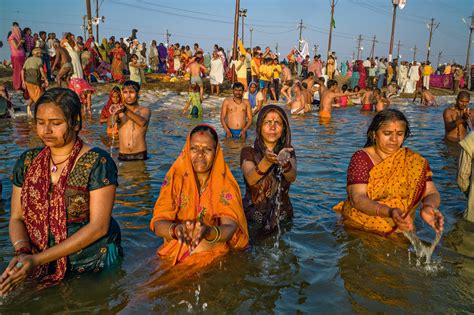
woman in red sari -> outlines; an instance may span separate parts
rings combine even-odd
[[[124,55],[125,57],[125,53],[124,51],[121,47],[119,42],[116,42],[115,45],[114,49],[112,49],[111,53],[113,56],[111,71],[112,76],[115,81],[123,82],[125,78],[124,79],[123,71],[124,67],[123,60]]]
[[[167,73],[170,74],[171,74],[175,73],[174,66],[174,45],[169,45],[168,50],[168,69]]]
[[[360,60],[358,60],[358,66],[359,78],[358,85],[360,88],[361,89],[365,89],[366,87],[366,71],[364,67],[363,62]]]

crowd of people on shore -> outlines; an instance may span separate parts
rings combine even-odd
[[[247,248],[251,237],[265,237],[280,230],[280,223],[290,220],[294,214],[289,192],[297,177],[297,148],[292,147],[291,115],[308,113],[319,100],[321,119],[330,119],[332,107],[360,103],[363,110],[371,111],[374,104],[377,111],[367,131],[366,145],[352,155],[347,172],[347,199],[333,208],[342,215],[345,225],[387,236],[396,232],[413,231],[417,208],[422,219],[439,235],[444,229],[444,216],[439,210],[441,197],[433,181],[433,172],[427,160],[403,145],[411,133],[409,121],[401,111],[386,107],[390,100],[382,92],[397,94],[399,88],[415,90],[420,80],[419,96],[428,102],[429,78],[432,72],[429,62],[425,63],[418,81],[408,74],[409,80],[400,86],[400,70],[404,65],[394,67],[384,59],[371,61],[367,70],[361,60],[341,67],[340,77],[351,83],[338,88],[337,57],[333,52],[325,66],[318,55],[312,63],[295,48],[284,62],[268,48],[246,49],[240,44],[238,59],[228,63],[225,52],[216,46],[207,66],[204,53],[197,43],[190,55],[177,44],[169,47],[160,54],[155,42],[152,46],[152,71],[189,76],[190,95],[183,111],[193,117],[202,117],[203,75],[208,76],[216,94],[228,67],[238,78],[232,88],[232,96],[223,100],[220,120],[227,138],[246,138],[248,129],[255,128],[254,145],[241,148],[240,168],[245,184],[245,195],[242,199],[239,186],[225,160],[216,130],[211,125],[199,124],[190,131],[180,154],[165,176],[150,220],[150,229],[165,241],[157,252],[164,265],[179,269],[182,276],[208,265],[232,249],[241,250]],[[116,263],[123,255],[120,228],[112,216],[112,212],[119,175],[114,161],[107,152],[86,143],[80,139],[83,113],[89,111],[94,69],[111,67],[112,78],[121,85],[112,89],[99,121],[107,124],[107,133],[119,139],[119,161],[144,160],[148,159],[146,137],[151,115],[151,108],[139,104],[139,95],[147,66],[145,47],[139,44],[134,29],[125,53],[121,42],[109,41],[115,47],[107,54],[107,39],[97,48],[92,37],[79,56],[80,39],[67,32],[61,41],[52,40],[55,55],[50,57],[44,31],[39,33],[39,47],[33,47],[26,63],[26,42],[18,25],[14,24],[9,39],[14,70],[13,88],[30,90],[35,96],[32,114],[38,135],[44,144],[44,148],[27,150],[18,160],[13,171],[9,232],[15,254],[0,278],[0,295],[5,295],[18,287],[30,276],[50,285],[61,281],[66,274],[99,271]],[[474,116],[468,108],[470,93],[461,90],[453,108],[446,108],[444,115],[447,141],[460,142],[464,149],[459,182],[464,192],[472,190],[470,170],[474,138],[468,131]],[[41,90],[37,91],[28,86],[39,82],[25,78],[27,63],[40,74]],[[56,65],[61,65],[55,77],[57,87],[47,89]],[[278,100],[284,97],[288,107],[267,103]],[[249,234],[248,220],[256,226],[256,235]],[[420,73],[420,66],[413,64],[407,71]],[[54,57],[53,65],[49,71],[45,60]],[[352,86],[355,73],[360,74],[356,84]],[[68,88],[60,87],[63,80],[67,81]],[[466,217],[472,219],[472,209]],[[183,52],[187,57],[181,64]]]

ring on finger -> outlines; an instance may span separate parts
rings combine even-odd
[[[23,267],[23,263],[20,261],[16,263],[15,267],[19,269],[21,269]]]

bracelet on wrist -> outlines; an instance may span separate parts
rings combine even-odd
[[[214,239],[212,240],[207,240],[206,238],[206,242],[210,243],[208,244],[213,244],[218,242],[220,240],[221,236],[221,231],[219,227],[217,226],[212,226],[212,227],[215,231],[216,235]]]
[[[292,166],[291,162],[288,162],[286,166],[284,167],[283,168],[283,172],[286,173],[290,172],[292,170]]]
[[[265,176],[266,173],[261,171],[258,166],[258,162],[255,167],[255,171],[258,175],[263,176]]]
[[[21,239],[23,240],[17,240],[17,241],[13,243],[13,247],[14,247],[19,244],[24,242],[28,242],[29,244],[30,240],[25,240]]]
[[[176,223],[172,223],[169,225],[168,232],[168,233],[171,239],[177,239],[176,235],[176,231],[175,230],[177,225]]]
[[[32,255],[32,251],[31,248],[27,247],[22,247],[20,248],[16,250],[15,249],[14,255],[17,256],[22,255],[20,254],[25,254]]]
[[[375,214],[377,216],[381,216],[379,213],[380,209],[385,205],[378,203],[376,207]]]

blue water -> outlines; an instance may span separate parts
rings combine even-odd
[[[346,170],[352,153],[363,146],[368,125],[373,114],[362,115],[357,108],[335,109],[333,121],[323,125],[315,115],[290,118],[293,142],[298,160],[298,177],[290,192],[295,211],[295,219],[282,227],[284,231],[280,239],[271,238],[254,244],[245,252],[231,253],[211,267],[176,286],[156,285],[156,270],[161,265],[154,253],[162,242],[150,232],[148,226],[152,210],[165,174],[181,150],[189,130],[199,121],[187,119],[180,114],[184,98],[173,94],[148,93],[141,101],[150,105],[153,112],[147,138],[151,159],[145,162],[118,163],[119,183],[113,215],[121,226],[125,257],[119,266],[101,273],[83,275],[66,280],[59,286],[40,291],[29,286],[5,299],[0,307],[0,313],[21,312],[49,313],[56,312],[132,313],[169,312],[254,313],[278,312],[361,313],[385,312],[392,313],[465,313],[474,311],[472,289],[474,282],[474,225],[461,219],[466,199],[456,186],[457,148],[443,141],[442,111],[447,105],[431,108],[408,104],[392,106],[403,111],[410,121],[413,135],[405,144],[428,159],[434,174],[434,181],[441,194],[442,201],[440,209],[446,217],[445,233],[433,256],[435,272],[416,264],[408,242],[402,238],[389,239],[343,228],[331,207],[345,198]],[[0,178],[3,184],[3,202],[0,206],[0,270],[4,268],[11,257],[12,248],[8,237],[11,185],[8,179],[17,157],[26,149],[40,145],[31,122],[21,115],[15,121],[0,121]],[[107,149],[116,160],[117,148],[110,148],[103,126],[98,125],[98,106],[104,102],[104,97],[95,98],[95,111],[92,118],[87,118],[81,135],[88,142]],[[247,141],[221,140],[226,159],[240,185],[244,187],[239,165],[240,148],[253,142],[256,133],[252,130]],[[220,136],[224,134],[219,122],[220,99],[212,98],[204,101],[205,121],[217,126]],[[418,236],[427,241],[434,239],[434,232],[417,218]]]

